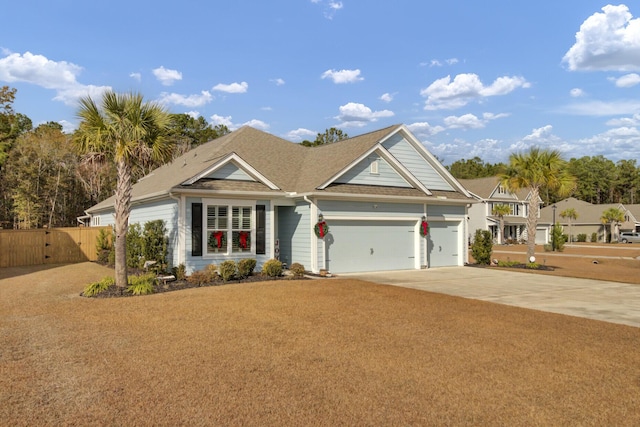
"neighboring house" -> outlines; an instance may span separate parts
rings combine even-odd
[[[460,179],[459,181],[479,202],[471,206],[469,210],[469,239],[473,239],[474,233],[478,229],[491,231],[493,237],[496,242],[500,242],[499,218],[492,214],[495,205],[509,205],[512,213],[503,217],[505,228],[505,242],[514,242],[521,243],[527,240],[526,222],[528,213],[530,191],[526,188],[514,194],[500,184],[498,176],[491,177],[472,179]],[[539,219],[536,234],[536,242],[542,244],[547,242],[549,238],[548,232],[549,226]],[[538,205],[543,206],[540,199]]]
[[[605,233],[610,233],[610,224],[606,225],[602,224],[601,218],[604,212],[611,208],[619,209],[624,212],[625,218],[625,222],[618,225],[614,226],[612,240],[617,242],[620,231],[635,231],[640,229],[640,223],[637,218],[640,218],[640,205],[624,205],[620,203],[608,204],[593,204],[571,197],[545,207],[541,211],[541,219],[548,224],[553,224],[554,216],[554,205],[555,207],[555,221],[563,227],[565,234],[571,233],[575,242],[579,234],[585,234],[587,237],[587,241],[591,241],[592,234],[596,232],[598,242],[605,242]],[[572,207],[576,212],[579,218],[571,221],[571,231],[569,231],[569,220],[560,216],[562,212]]]
[[[259,268],[266,260],[277,257],[286,264],[297,262],[314,272],[324,269],[334,273],[405,269],[463,265],[467,260],[467,209],[474,200],[470,195],[402,124],[390,127],[331,144],[308,148],[247,126],[195,148],[170,163],[151,172],[133,186],[130,223],[143,223],[161,218],[167,225],[170,248],[169,265],[185,264],[188,273],[228,259],[256,258]],[[114,199],[110,198],[88,209],[92,225],[110,225],[114,223]],[[314,229],[321,217],[329,227],[329,233],[323,238],[317,237]],[[419,232],[423,216],[428,221],[430,229],[426,239]]]

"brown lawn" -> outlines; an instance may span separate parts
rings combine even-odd
[[[89,299],[78,296],[84,285],[111,272],[93,263],[46,268],[0,270],[0,426],[61,425],[403,425],[640,425],[640,328],[571,317],[347,279],[262,282],[192,289],[143,297],[104,299]]]

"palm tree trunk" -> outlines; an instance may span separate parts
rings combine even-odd
[[[531,257],[535,255],[536,233],[537,224],[537,220],[539,208],[538,202],[539,196],[539,187],[531,187],[531,193],[529,203],[529,209],[527,217],[527,263]]]
[[[128,285],[126,250],[126,237],[128,229],[128,221],[130,212],[131,190],[131,167],[125,160],[118,160],[116,165],[117,167],[117,183],[115,197],[115,232],[116,236],[115,245],[115,277],[117,286],[123,288]]]

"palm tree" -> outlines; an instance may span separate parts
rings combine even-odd
[[[572,221],[576,220],[577,219],[579,215],[578,214],[574,208],[568,208],[560,212],[560,216],[564,219],[568,219],[569,229],[569,241],[571,244],[572,238]]]
[[[575,187],[575,178],[571,176],[559,151],[555,150],[544,150],[533,146],[527,153],[514,153],[510,155],[507,170],[500,178],[501,184],[512,192],[516,192],[522,189],[529,189],[527,224],[527,259],[535,255],[535,236],[538,218],[540,197],[540,189],[545,188],[555,191],[561,197],[570,194]]]
[[[605,238],[604,236],[605,243],[607,242],[606,231],[606,224],[610,224],[610,228],[611,238],[610,243],[613,239],[613,230],[614,224],[618,224],[623,222],[625,220],[623,211],[617,208],[609,208],[603,212],[601,217],[601,221],[605,226]]]
[[[141,94],[118,94],[108,91],[103,94],[100,107],[89,96],[80,99],[80,105],[77,115],[81,121],[74,139],[81,152],[89,155],[99,153],[104,154],[116,164],[117,180],[115,195],[115,267],[116,285],[124,288],[127,284],[126,237],[128,229],[128,221],[131,208],[132,172],[133,167],[150,160],[159,161],[170,158],[171,148],[162,136],[171,120],[168,113],[160,104],[144,102]]]
[[[500,244],[504,244],[504,216],[511,214],[511,206],[504,204],[498,204],[493,207],[492,211],[492,215],[497,216],[499,220]]]

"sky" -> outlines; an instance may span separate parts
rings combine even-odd
[[[5,2],[0,15],[0,85],[18,89],[13,110],[29,116],[35,125],[56,120],[69,133],[77,127],[78,98],[89,95],[98,101],[105,90],[141,93],[147,101],[161,102],[170,112],[202,116],[212,125],[223,124],[234,130],[246,124],[294,142],[314,139],[317,133],[336,126],[351,137],[396,124],[405,124],[430,152],[447,164],[476,156],[489,163],[507,162],[510,154],[534,147],[558,149],[566,159],[602,155],[612,160],[640,160],[640,5],[586,0],[539,0],[531,3],[509,0],[379,0],[324,0],[148,1],[24,0]]]

